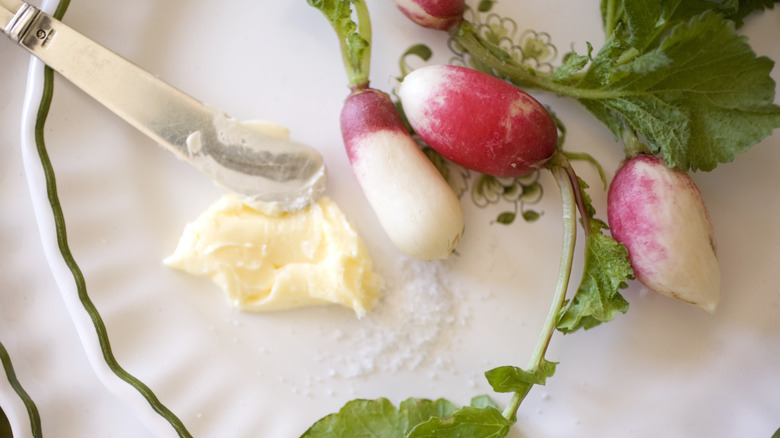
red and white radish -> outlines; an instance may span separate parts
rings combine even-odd
[[[429,145],[446,158],[465,167],[486,174],[503,177],[514,177],[526,175],[544,166],[556,151],[558,131],[555,122],[545,107],[532,97],[515,86],[490,75],[472,69],[450,65],[434,65],[416,69],[403,79],[398,92],[406,116],[416,133]]]
[[[613,237],[626,246],[636,278],[649,288],[664,295],[676,298],[713,312],[718,304],[721,279],[712,223],[700,192],[690,176],[680,170],[667,167],[660,158],[646,155],[640,155],[629,160],[621,166],[611,184],[608,194],[608,219]]]
[[[452,252],[464,229],[463,212],[458,198],[435,167],[420,149],[407,130],[394,104],[386,93],[373,89],[356,89],[345,101],[341,115],[341,128],[346,150],[354,172],[365,195],[390,239],[400,250],[411,257],[427,260],[447,258]]]
[[[393,0],[396,5],[401,12],[414,22],[424,27],[436,30],[447,30],[459,24],[462,20],[463,13],[466,7],[465,0]]]

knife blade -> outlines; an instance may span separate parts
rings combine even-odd
[[[0,0],[0,27],[6,35],[123,119],[161,145],[208,176],[218,185],[261,201],[275,204],[285,211],[293,211],[304,207],[317,199],[324,193],[327,182],[324,160],[316,150],[304,144],[267,134],[247,123],[240,123],[223,112],[210,107],[170,85],[122,57],[88,38],[30,4],[17,0]]]

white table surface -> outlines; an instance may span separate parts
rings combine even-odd
[[[18,378],[37,405],[42,419],[45,437],[137,437],[152,436],[150,432],[119,397],[107,391],[90,366],[43,254],[20,155],[20,130],[22,105],[29,60],[28,54],[3,39],[0,43],[0,149],[3,155],[0,161],[0,321],[0,340],[8,350]],[[757,175],[753,169],[769,172],[780,163],[780,144],[777,131],[773,138],[730,165],[712,175],[697,175],[697,181],[715,213],[715,223],[731,224],[740,223],[739,215],[744,215],[749,226],[766,227],[763,235],[755,236],[747,229],[744,242],[759,244],[771,255],[776,255],[780,241],[777,228],[769,229],[771,223],[778,223],[778,218],[765,218],[762,211],[732,211],[732,204],[736,208],[761,206],[756,196],[766,196],[766,211],[780,213],[778,189],[780,181],[778,173]],[[718,319],[721,328],[744,332],[752,347],[765,346],[759,357],[780,359],[780,260],[757,258],[758,265],[740,262],[742,258],[756,256],[747,252],[723,254],[724,263],[731,263],[725,285],[732,285],[733,277],[754,276],[751,286],[762,285],[767,295],[745,294],[748,300],[739,304],[733,296],[724,298],[724,312]],[[566,358],[564,364],[573,367],[577,357],[586,358],[581,367],[596,366],[598,358],[588,356],[584,346],[557,334],[555,351]],[[759,32],[762,28],[776,36],[780,25],[780,10],[776,10],[750,25],[746,31]],[[667,308],[678,316],[690,314],[686,309],[669,305],[660,300],[645,302],[640,298],[632,298],[637,309],[651,312]],[[770,185],[756,188],[757,194],[741,193],[738,180],[730,193],[718,182],[720,177],[746,180],[750,183]],[[721,229],[721,248],[748,251],[735,229]],[[759,52],[780,60],[780,49],[777,41],[760,40],[754,46]],[[84,20],[85,0],[75,0],[71,8],[74,21]],[[675,351],[653,344],[657,350],[645,351],[646,355],[675,356]],[[648,328],[650,316],[636,315],[636,336],[642,336],[639,327]],[[762,385],[736,370],[731,378]],[[610,334],[625,345],[642,341],[638,338],[620,339],[615,331]],[[377,71],[387,75],[393,59],[379,66]],[[777,413],[777,426],[780,427],[780,408],[766,408]],[[751,321],[746,310],[755,309],[755,319]],[[75,92],[60,86],[72,100]],[[770,377],[772,372],[765,366],[759,368]],[[776,67],[772,75],[777,81],[780,77]],[[739,274],[734,273],[734,265],[744,270]],[[96,33],[111,34],[101,27]],[[744,351],[746,361],[750,362],[749,351]],[[597,137],[603,139],[610,137],[602,132]],[[618,401],[601,400],[619,405]],[[151,64],[160,61],[146,59]],[[699,323],[704,317],[697,314]]]

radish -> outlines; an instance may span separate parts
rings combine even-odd
[[[700,192],[690,177],[682,170],[668,168],[660,158],[646,155],[639,155],[629,160],[618,170],[608,192],[608,219],[614,238],[626,246],[636,278],[652,290],[698,306],[710,312],[714,311],[718,303],[721,280],[712,224]]]
[[[490,75],[468,68],[450,65],[433,65],[416,69],[402,80],[398,93],[405,113],[413,129],[429,145],[446,158],[465,167],[485,174],[503,177],[514,177],[526,175],[544,166],[557,150],[557,126],[545,107],[532,97],[515,86]]]
[[[309,4],[320,10],[332,25],[340,43],[342,57],[351,93],[344,102],[340,118],[341,129],[347,155],[360,186],[389,238],[398,249],[411,257],[425,260],[444,259],[452,253],[464,229],[464,219],[460,201],[436,168],[424,154],[408,131],[395,105],[387,94],[369,87],[369,78],[372,28],[368,8],[363,0],[319,1],[309,0]]]
[[[341,129],[347,153],[355,175],[366,197],[391,241],[404,253],[415,258],[429,260],[446,258],[451,254],[463,231],[464,225],[463,214],[459,200],[433,164],[429,161],[408,132],[394,104],[386,93],[373,89],[356,89],[345,101],[341,114]]]
[[[462,21],[462,16],[466,6],[464,0],[393,0],[396,5],[401,12],[414,22],[424,27],[436,30],[447,30],[454,27]]]

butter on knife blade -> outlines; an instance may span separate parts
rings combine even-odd
[[[0,24],[5,34],[102,104],[155,141],[208,176],[219,185],[262,202],[273,203],[288,212],[308,206],[325,192],[327,181],[324,159],[316,150],[304,144],[268,135],[239,122],[191,97],[29,4],[15,0],[0,0]]]

